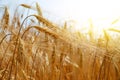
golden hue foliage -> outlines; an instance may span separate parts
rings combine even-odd
[[[5,23],[0,23],[1,27],[0,28],[0,80],[119,80],[120,78],[120,50],[119,46],[120,42],[118,36],[114,41],[106,30],[103,31],[104,35],[96,40],[94,37],[93,29],[92,31],[93,26],[91,21],[90,24],[90,28],[87,34],[83,34],[82,32],[75,32],[68,30],[68,26],[66,21],[63,27],[64,28],[62,28],[46,19],[42,16],[41,8],[39,6],[37,2],[36,4],[36,9],[38,13],[38,15],[35,14],[28,16],[23,20],[22,21],[20,17],[18,17],[24,14],[19,14],[19,16],[14,15],[13,19],[14,19],[12,24],[9,23],[9,13],[7,8],[5,8],[5,12],[2,19],[0,20],[4,22]],[[32,6],[24,4],[19,5],[32,10]],[[31,20],[32,16],[32,20],[28,25],[24,25],[27,20]],[[119,30],[113,29],[109,29],[112,31],[116,32],[120,32]],[[39,25],[36,20],[37,20],[41,23]],[[87,38],[89,35],[89,39]],[[117,21],[113,22],[114,23]]]

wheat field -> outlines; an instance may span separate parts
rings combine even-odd
[[[106,30],[103,31],[104,35],[104,36],[97,39],[94,39],[94,35],[91,29],[87,35],[80,32],[74,32],[70,30],[66,23],[61,27],[45,18],[44,18],[40,7],[38,3],[36,3],[36,7],[35,8],[31,6],[26,4],[22,4],[17,7],[14,14],[13,18],[10,18],[10,16],[9,11],[7,7],[5,7],[4,15],[0,21],[0,80],[120,80],[120,47],[119,49],[120,40],[119,42],[120,37],[112,38]],[[24,17],[24,13],[20,14],[18,13],[19,9],[18,7],[22,7],[25,9],[30,10],[34,10],[37,12],[34,14]],[[110,29],[110,31],[114,32],[119,34],[120,32],[119,30],[114,29]]]

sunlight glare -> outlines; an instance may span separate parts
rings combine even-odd
[[[84,29],[88,28],[87,29],[90,27],[89,24],[89,19],[91,19],[93,24],[96,31],[96,32],[100,31],[98,32],[101,33],[103,29],[106,29],[112,26],[110,25],[113,19],[114,20],[116,17],[117,19],[120,15],[120,9],[119,0],[65,0],[64,3],[65,9],[66,7],[67,12],[65,16],[67,16],[75,20],[77,21],[75,22],[77,22],[75,27],[76,29],[80,29],[84,27],[87,27]]]

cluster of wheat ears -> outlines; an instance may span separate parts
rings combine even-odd
[[[42,16],[42,12],[40,7],[38,3],[36,3],[36,7],[34,9],[32,6],[24,4],[19,5],[16,10],[12,19],[10,19],[9,12],[7,7],[5,7],[4,15],[0,21],[0,80],[120,80],[120,50],[119,46],[120,42],[118,36],[115,40],[106,32],[108,31],[104,31],[104,35],[103,37],[96,40],[93,39],[93,34],[91,30],[88,34],[90,38],[91,39],[87,39],[87,36],[79,32],[73,32],[67,29],[66,23],[63,27],[58,27],[58,25],[54,24]],[[26,16],[28,17],[24,17],[24,13],[20,14],[18,13],[19,9],[19,7],[23,7],[25,9],[27,8],[29,13],[29,10],[34,10],[38,13],[31,15]],[[119,30],[110,29],[115,32],[120,32]]]

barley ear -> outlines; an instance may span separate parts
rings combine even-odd
[[[117,23],[118,21],[119,23],[120,18],[116,19],[111,23],[112,25]]]
[[[104,37],[108,42],[110,39],[110,38],[107,32],[105,31],[107,30],[103,30],[104,36]]]
[[[8,9],[9,8],[5,7],[4,16],[3,14],[2,22],[4,26],[3,27],[4,29],[8,27],[9,23],[9,14]]]
[[[30,5],[22,4],[20,6],[30,9],[32,9],[32,7]]]
[[[67,22],[65,22],[64,25],[63,29],[65,29],[66,31],[67,27]]]
[[[42,12],[40,7],[38,3],[36,3],[36,7],[38,14],[38,15],[42,16]]]
[[[110,28],[109,31],[117,32],[120,33],[120,30],[112,28]]]

